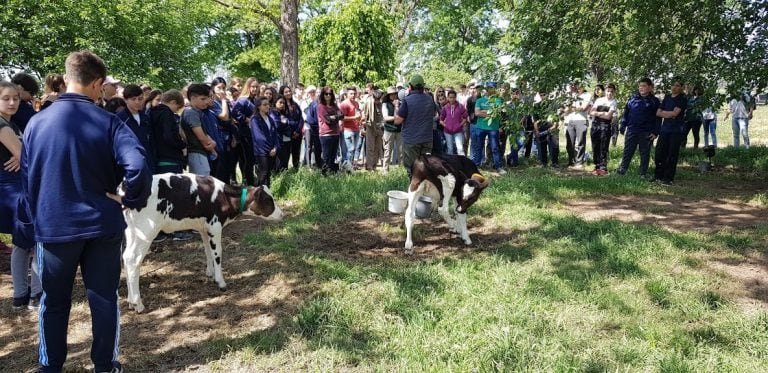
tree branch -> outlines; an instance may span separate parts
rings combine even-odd
[[[263,1],[259,0],[252,1],[258,6],[248,7],[252,10],[257,14],[265,18],[275,25],[276,27],[280,28],[281,26],[279,18],[269,13],[267,6]],[[237,10],[241,10],[244,8],[242,6],[221,0],[211,0],[213,2],[223,6]]]

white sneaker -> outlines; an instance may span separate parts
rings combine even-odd
[[[500,168],[496,170],[498,174],[502,176],[507,174],[507,173],[504,169]]]

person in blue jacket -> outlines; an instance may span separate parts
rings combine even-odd
[[[662,185],[672,185],[675,175],[682,141],[686,132],[686,123],[685,119],[688,100],[686,96],[683,92],[683,84],[681,78],[674,78],[672,81],[671,94],[667,94],[662,101],[656,115],[662,119],[660,130],[660,135],[658,139],[654,158],[655,160],[654,179],[660,181]]]
[[[625,134],[625,142],[623,156],[617,173],[621,175],[625,174],[637,148],[640,153],[640,163],[639,174],[643,179],[646,175],[650,159],[650,151],[652,143],[659,134],[656,113],[661,102],[653,95],[653,82],[648,78],[643,78],[638,81],[638,92],[631,97],[625,107],[619,130],[621,134]]]
[[[90,355],[96,372],[121,372],[122,368],[118,360],[120,327],[117,291],[121,272],[121,244],[126,226],[122,212],[123,208],[144,208],[150,195],[152,175],[147,165],[145,151],[129,127],[116,116],[93,104],[100,97],[102,84],[106,76],[106,68],[102,59],[88,51],[72,52],[65,61],[67,91],[48,108],[31,119],[24,134],[21,164],[23,189],[34,227],[34,234],[37,245],[37,261],[43,289],[39,313],[39,363],[41,372],[61,372],[67,355],[67,335],[74,279],[79,265],[91,313],[93,339]],[[121,196],[115,195],[122,181]]]
[[[126,108],[115,113],[133,132],[146,152],[148,166],[154,173],[155,165],[155,149],[153,139],[151,135],[150,120],[145,111],[143,93],[142,88],[134,84],[129,84],[124,88],[123,95],[126,104]]]
[[[277,124],[270,115],[270,103],[268,98],[261,96],[255,102],[257,113],[252,116],[250,124],[253,142],[253,149],[257,171],[257,185],[263,185],[270,186],[272,169],[274,169],[279,149],[282,144],[281,137]]]

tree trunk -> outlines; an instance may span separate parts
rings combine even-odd
[[[281,65],[280,72],[281,84],[294,88],[299,82],[298,47],[299,42],[298,27],[298,0],[282,0],[281,3],[280,35],[281,53]]]

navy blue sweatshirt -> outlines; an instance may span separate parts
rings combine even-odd
[[[120,204],[107,197],[106,193],[116,193],[118,186],[122,180],[124,192],[123,203],[128,208],[144,208],[150,193],[152,175],[146,164],[145,151],[129,127],[116,116],[98,107],[87,96],[71,93],[61,95],[48,109],[35,115],[30,121],[24,136],[24,146],[22,152],[22,183],[35,227],[35,241],[46,243],[62,243],[120,234],[126,227]]]
[[[685,121],[686,111],[688,104],[688,99],[684,94],[680,94],[674,97],[670,94],[669,94],[664,97],[659,108],[663,111],[674,111],[676,107],[681,109],[681,111],[676,118],[666,118],[660,121],[661,127],[659,132],[668,133],[681,133],[685,132]]]
[[[131,112],[126,108],[115,114],[133,131],[146,153],[147,164],[152,171],[156,165],[155,158],[155,148],[151,134],[150,121],[148,117],[143,111],[139,112],[139,122],[137,122]]]
[[[265,121],[260,113],[257,113],[252,117],[250,126],[253,140],[253,147],[254,155],[259,156],[263,156],[268,155],[271,150],[275,148],[280,149],[282,141],[278,130],[278,126],[270,116],[267,116],[269,123]]]
[[[624,129],[629,133],[647,132],[658,135],[659,129],[656,113],[660,105],[658,98],[651,94],[644,96],[637,93],[630,98],[625,107],[620,129],[623,133]]]

